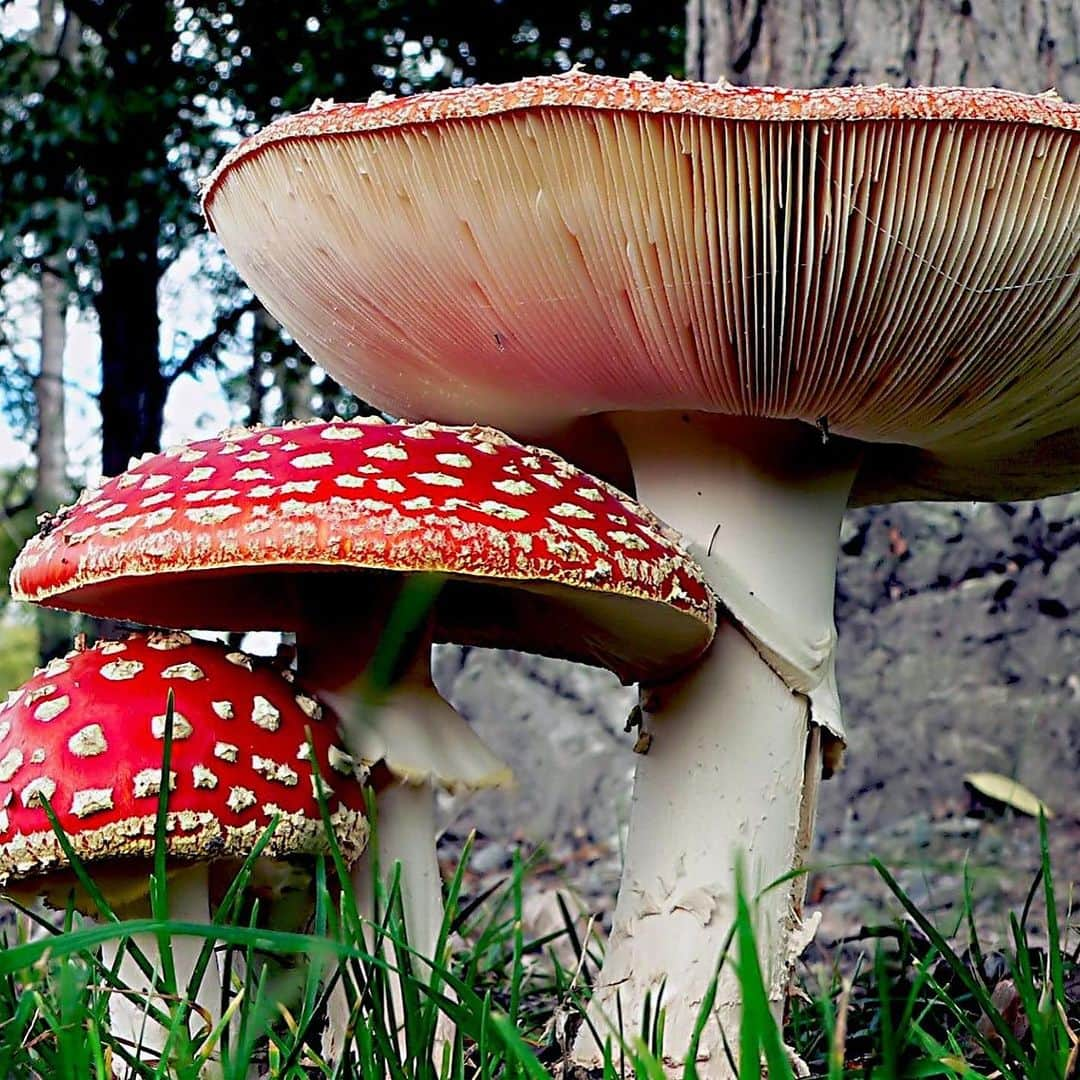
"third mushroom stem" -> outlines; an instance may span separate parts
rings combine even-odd
[[[600,1035],[610,1035],[618,997],[622,1017],[639,1017],[647,992],[655,1002],[662,983],[666,1018],[665,1058],[675,1067],[684,1053],[735,913],[735,866],[742,857],[749,898],[802,863],[811,831],[820,765],[816,752],[819,731],[842,737],[833,671],[835,571],[839,528],[859,458],[857,445],[794,423],[742,420],[691,412],[619,415],[613,421],[629,452],[641,501],[681,531],[727,611],[711,650],[693,670],[673,683],[642,688],[643,725],[653,739],[638,763],[622,878],[611,937],[591,1010]],[[768,993],[778,1016],[782,1006],[800,917],[804,878],[762,895],[755,925]],[[730,1040],[736,1042],[740,995],[730,956],[721,975],[714,1014]],[[710,1021],[702,1036],[698,1054],[710,1078],[727,1075],[719,1026]],[[597,1064],[600,1050],[584,1027],[574,1053],[579,1064]]]
[[[160,1054],[169,1042],[169,1030],[158,1025],[148,1016],[147,1003],[169,1016],[175,1000],[168,995],[150,994],[150,981],[127,947],[120,962],[119,979],[132,993],[112,993],[109,998],[112,1033],[128,1047],[138,1048],[139,1053]],[[211,921],[207,862],[196,862],[171,874],[168,886],[168,919],[206,925]],[[212,956],[191,999],[196,1028],[207,1018],[216,1018],[220,1014],[222,991],[216,959]],[[204,947],[204,938],[178,936],[171,939],[169,946],[175,973],[177,993],[183,999]],[[154,933],[132,935],[130,943],[139,948],[159,977],[162,971],[158,938]],[[141,918],[150,916],[149,902],[144,899],[118,911],[119,918]],[[102,962],[110,968],[115,962],[120,943],[118,938],[103,945]],[[118,1076],[130,1075],[125,1065],[114,1065]]]
[[[370,662],[383,621],[371,618],[369,631],[340,628],[334,633],[298,635],[299,663],[305,679],[336,712],[349,753],[366,765],[380,764],[391,781],[379,789],[377,843],[380,878],[388,886],[398,865],[401,899],[413,977],[427,984],[432,978],[430,963],[442,964],[444,958],[435,955],[444,918],[441,877],[436,856],[436,790],[472,791],[509,785],[511,773],[436,690],[430,675],[431,634],[427,619],[406,641],[384,688],[371,685]],[[352,871],[359,914],[370,923],[378,914],[371,856],[365,855]],[[325,1049],[332,1055],[340,1053],[349,1013],[344,995],[339,992],[331,1002]],[[405,1030],[398,975],[390,974],[391,1002],[400,1031]],[[395,582],[385,598],[371,590],[383,611],[390,611]],[[453,1037],[445,1023],[437,1036],[437,1057],[442,1041]],[[400,969],[403,958],[391,952],[387,959]]]

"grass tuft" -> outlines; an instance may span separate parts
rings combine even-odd
[[[422,957],[409,947],[397,873],[378,879],[372,922],[361,919],[341,852],[330,833],[328,855],[305,862],[310,903],[304,930],[277,925],[274,905],[250,897],[252,878],[275,826],[266,831],[225,892],[212,924],[198,925],[168,919],[170,881],[164,856],[167,795],[162,794],[148,919],[121,919],[61,833],[60,839],[82,890],[99,908],[100,921],[87,920],[70,903],[59,924],[21,907],[18,929],[5,934],[0,959],[0,1077],[87,1077],[108,1080],[114,1067],[138,1078],[310,1080],[533,1080],[566,1075],[565,1057],[600,962],[589,934],[581,935],[565,898],[557,898],[564,925],[539,937],[529,937],[523,911],[533,861],[517,852],[504,879],[469,896],[465,884],[471,837],[447,889],[445,918],[434,957]],[[1047,822],[1041,821],[1041,864],[1026,905],[1010,919],[1008,949],[995,949],[976,939],[970,876],[965,867],[960,917],[944,930],[926,916],[882,863],[870,861],[897,901],[897,919],[858,934],[862,955],[854,964],[809,964],[790,1003],[785,1031],[776,1024],[755,942],[755,901],[738,882],[736,917],[716,971],[730,963],[741,985],[744,1007],[739,1031],[726,1032],[738,1080],[792,1080],[806,1074],[831,1080],[937,1077],[991,1080],[1071,1080],[1080,1059],[1080,956],[1069,952],[1050,863]],[[148,1019],[171,1033],[162,1061],[114,1038],[108,1026],[111,995],[141,996],[119,978],[119,962],[102,963],[102,944],[119,940],[150,969],[132,939],[155,935],[161,956],[153,1003],[143,1000]],[[662,987],[637,1016],[610,1017],[603,1065],[595,1080],[664,1080],[673,1074],[665,1061],[665,995]],[[323,1029],[334,994],[345,994],[348,1018],[336,1061],[324,1056]],[[677,1075],[684,1080],[709,1080],[695,1060],[699,1038],[714,1019],[715,978],[700,1011],[693,1045]],[[192,1006],[209,965],[219,964],[224,992],[216,1018]],[[188,985],[178,986],[172,949],[186,937],[204,942]],[[1031,912],[1045,910],[1045,925],[1036,936]],[[170,726],[167,722],[163,776],[167,775]]]

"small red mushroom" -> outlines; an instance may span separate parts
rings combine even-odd
[[[320,637],[318,654],[356,655],[342,635],[362,634],[372,646],[383,628],[383,600],[376,587],[407,572],[446,575],[432,630],[437,640],[518,649],[607,667],[626,681],[663,679],[692,665],[710,644],[715,624],[715,601],[699,569],[678,543],[679,536],[626,494],[578,469],[550,450],[523,445],[490,428],[393,423],[368,418],[350,423],[314,421],[274,428],[238,428],[145,458],[120,475],[83,492],[75,506],[60,511],[22,550],[12,571],[12,595],[19,600],[151,624],[222,630],[295,630],[301,640]]]
[[[664,523],[619,491],[544,449],[523,445],[488,427],[449,428],[429,423],[384,423],[369,418],[354,422],[317,422],[273,428],[237,429],[150,457],[84,495],[23,549],[12,575],[13,594],[20,599],[117,618],[216,629],[296,630],[300,672],[340,716],[351,751],[367,765],[382,760],[399,782],[381,793],[379,844],[384,867],[399,863],[409,945],[428,958],[434,953],[443,917],[441,885],[435,853],[434,787],[469,790],[506,783],[510,774],[436,692],[428,669],[431,639],[528,651],[601,665],[626,680],[667,678],[691,665],[709,645],[715,624],[714,600],[699,571]],[[405,646],[389,687],[372,688],[366,673],[406,573],[442,574],[444,583],[434,609]],[[369,873],[360,866],[355,881],[361,903],[371,910]]]
[[[207,874],[212,861],[245,858],[273,820],[277,825],[263,854],[274,857],[325,852],[329,846],[316,795],[315,761],[340,848],[349,862],[359,859],[368,837],[363,787],[357,782],[353,760],[336,743],[336,729],[321,716],[321,706],[276,671],[247,654],[171,632],[103,642],[52,661],[0,705],[0,883],[11,893],[63,908],[74,890],[76,905],[87,914],[99,914],[89,898],[79,889],[41,801],[47,799],[77,856],[85,863],[113,910],[129,917],[146,914],[158,806],[161,794],[168,693],[174,697],[165,842],[169,863],[169,918],[205,923],[211,918]],[[167,1033],[144,1023],[138,1001],[117,993],[110,1002],[115,1035],[160,1051]],[[171,943],[179,987],[186,986],[204,943],[199,938],[177,938]],[[208,967],[195,1003],[217,1016],[222,993],[215,965]],[[119,970],[127,985],[150,994],[144,974],[126,955]],[[139,935],[136,943],[151,959],[157,955],[156,937]],[[115,943],[104,953],[107,964],[117,956]]]

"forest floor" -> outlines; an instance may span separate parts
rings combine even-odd
[[[895,897],[867,859],[878,857],[892,872],[920,909],[943,930],[950,930],[961,917],[965,865],[970,878],[978,933],[985,948],[1004,947],[1009,935],[1009,913],[1023,910],[1040,864],[1038,821],[1014,813],[973,815],[967,798],[957,797],[861,833],[858,843],[835,833],[813,854],[806,909],[822,918],[807,959],[827,957],[851,964],[863,948],[858,937],[867,927],[891,924],[903,914]],[[523,907],[526,937],[538,937],[562,927],[559,894],[577,917],[579,934],[588,927],[602,938],[609,927],[619,880],[620,856],[614,846],[582,832],[549,849],[539,849],[522,842],[522,854],[531,861]],[[1080,866],[1080,819],[1059,817],[1049,822],[1050,847],[1063,917],[1073,936],[1080,941],[1080,881],[1070,879],[1069,869]],[[511,872],[511,851],[503,838],[477,835],[465,881],[465,893],[478,896],[505,880]],[[448,831],[439,849],[445,873],[452,874],[463,835]],[[1036,895],[1028,925],[1037,941],[1046,924]]]

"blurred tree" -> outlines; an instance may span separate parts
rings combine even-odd
[[[161,356],[158,291],[163,272],[201,232],[195,189],[230,141],[281,113],[305,107],[316,97],[364,98],[375,90],[399,92],[571,67],[575,61],[618,72],[638,67],[662,75],[681,60],[681,10],[656,17],[660,4],[548,1],[530,16],[499,0],[462,5],[451,0],[332,0],[267,7],[247,0],[184,4],[174,0],[65,0],[64,16],[79,21],[78,50],[49,49],[42,33],[9,38],[0,43],[0,261],[7,275],[63,263],[69,286],[81,279],[92,284],[82,294],[97,314],[101,339],[103,469],[108,474],[124,469],[130,457],[159,447],[165,400],[175,378],[216,360],[222,345],[234,341],[254,302],[219,264],[203,283],[221,299],[213,330],[180,355]],[[288,365],[278,387],[288,401],[297,383],[311,380],[297,351],[280,338],[259,350],[267,366]],[[333,385],[324,381],[318,395],[326,409],[338,403]],[[44,89],[40,73],[47,64],[51,74]]]
[[[688,0],[686,70],[689,77],[712,81],[724,78],[741,85],[836,86],[860,84],[1001,86],[1033,94],[1054,88],[1071,101],[1080,98],[1080,43],[1076,0],[989,0],[926,4],[924,0],[828,0],[802,0],[797,4],[770,4],[763,0]]]
[[[52,260],[42,260],[40,270],[40,341],[38,370],[34,378],[35,418],[35,449],[37,472],[33,501],[38,513],[50,511],[70,496],[70,489],[65,441],[63,367],[66,338],[66,318],[69,290],[62,265],[55,256]],[[38,28],[34,36],[35,50],[43,57],[60,57],[69,65],[76,64],[79,39],[78,21],[74,18],[58,21],[56,17],[56,0],[38,0]],[[49,83],[58,68],[58,60],[41,61],[38,67],[41,93],[47,95]]]
[[[66,440],[64,380],[64,356],[67,337],[66,322],[70,291],[61,254],[41,261],[39,284],[39,362],[34,378],[35,429],[34,446],[36,470],[32,501],[36,515],[51,512],[71,497]],[[58,58],[43,60],[38,67],[41,91],[44,96],[61,60],[72,67],[78,62],[80,29],[77,18],[70,16],[62,20],[57,19],[57,0],[38,0],[38,28],[34,38],[35,47],[41,57]],[[70,647],[73,618],[69,614],[38,606],[34,611],[37,632],[35,646],[43,661],[62,654]],[[27,639],[27,627],[19,626],[23,642]]]

